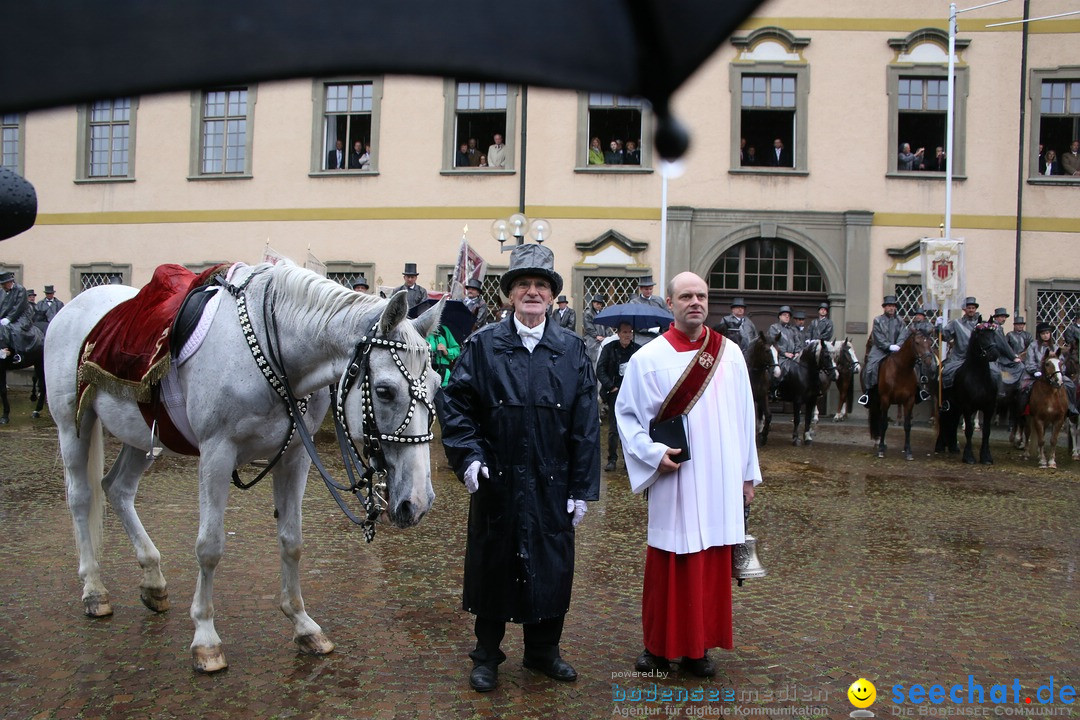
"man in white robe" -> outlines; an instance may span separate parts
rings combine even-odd
[[[675,316],[671,328],[655,341],[642,347],[629,361],[615,409],[629,478],[635,494],[648,489],[649,525],[642,608],[645,649],[635,665],[642,672],[667,669],[672,659],[680,658],[681,668],[701,677],[716,673],[706,654],[710,647],[733,648],[731,613],[731,546],[745,541],[744,505],[753,499],[755,486],[761,482],[755,438],[755,413],[747,369],[739,345],[724,338],[715,362],[720,363],[687,415],[688,437],[691,459],[679,464],[670,459],[680,451],[651,440],[649,429],[669,393],[707,340],[708,286],[699,276],[685,271],[672,279],[667,288],[667,304]]]

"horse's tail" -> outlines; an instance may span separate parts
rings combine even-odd
[[[94,556],[100,560],[102,543],[105,503],[105,497],[102,485],[102,480],[104,476],[104,444],[101,420],[96,418],[89,434],[86,473],[86,479],[90,496],[87,518],[87,524]],[[73,482],[69,475],[67,483]],[[79,539],[76,531],[76,544]]]

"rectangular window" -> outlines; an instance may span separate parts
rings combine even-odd
[[[88,115],[88,150],[87,176],[93,178],[129,177],[130,128],[132,104],[129,98],[97,101],[91,104]]]
[[[760,165],[791,168],[795,166],[794,158],[798,133],[796,105],[797,97],[797,78],[793,75],[767,75],[745,74],[741,76],[741,138],[745,138],[747,154],[753,148],[753,157],[746,161],[746,165]]]
[[[372,82],[359,82],[326,84],[323,114],[324,125],[323,170],[370,170],[372,165],[372,118],[374,106],[374,87]],[[337,166],[338,143],[342,153],[341,167]]]
[[[250,118],[249,113],[248,92],[246,88],[205,92],[203,97],[201,127],[200,158],[199,168],[202,175],[219,175],[242,174],[249,172],[248,143]]]
[[[512,168],[513,158],[508,145],[508,118],[510,92],[507,83],[491,83],[467,81],[457,81],[454,108],[454,168],[491,167]],[[502,143],[503,158],[487,158],[490,147]]]
[[[21,134],[20,121],[20,115],[13,113],[0,114],[0,166],[19,173],[21,168],[20,159]]]
[[[897,89],[897,117],[898,139],[896,169],[900,171],[919,170],[944,171],[945,167],[938,164],[936,148],[945,146],[948,105],[948,78],[918,77],[899,77]],[[924,149],[922,155],[911,159],[907,157],[907,152],[915,154],[920,148]],[[905,151],[904,144],[910,147]]]
[[[590,93],[588,97],[587,117],[589,145],[583,149],[585,165],[621,166],[642,166],[643,111],[645,100],[603,93]]]
[[[1038,143],[1043,147],[1044,153],[1053,150],[1060,162],[1070,150],[1072,142],[1080,138],[1080,80],[1063,80],[1045,81],[1041,82],[1041,93]],[[1044,173],[1045,161],[1042,155],[1040,165],[1040,174]],[[1062,169],[1062,174],[1070,175]]]

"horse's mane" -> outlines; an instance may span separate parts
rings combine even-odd
[[[316,328],[317,335],[330,327],[331,320],[340,313],[344,313],[342,326],[357,333],[357,339],[371,330],[371,325],[379,318],[372,311],[380,308],[388,302],[380,297],[356,292],[309,270],[289,263],[278,263],[270,268],[272,300],[277,311],[278,322],[283,324],[306,325]],[[409,347],[409,352],[428,352],[429,347],[425,338],[416,330],[411,322],[403,322],[396,328],[402,334],[399,339]],[[370,316],[365,323],[364,316]]]

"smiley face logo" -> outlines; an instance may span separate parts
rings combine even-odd
[[[874,685],[864,678],[859,678],[848,689],[848,697],[853,706],[857,708],[867,708],[876,700],[876,689]]]

